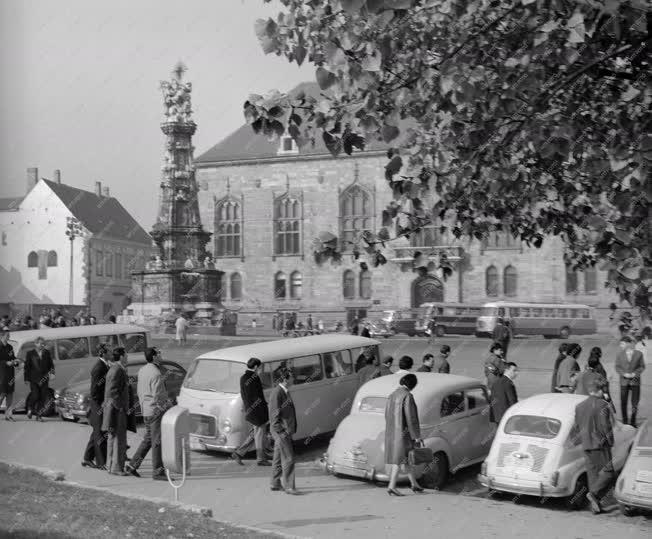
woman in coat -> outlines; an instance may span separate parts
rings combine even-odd
[[[13,398],[15,387],[15,368],[21,363],[15,358],[13,347],[8,342],[10,334],[8,330],[2,329],[0,332],[0,405],[4,399],[6,404],[5,417],[5,421],[15,421],[13,418]]]
[[[421,443],[421,437],[417,407],[411,392],[417,384],[417,376],[410,373],[405,375],[400,379],[399,386],[389,397],[386,405],[385,414],[386,425],[385,434],[385,462],[391,466],[388,495],[403,496],[401,492],[396,489],[396,485],[400,465],[406,465],[412,491],[417,492],[423,492],[423,488],[417,483],[413,470],[408,464],[408,452]]]

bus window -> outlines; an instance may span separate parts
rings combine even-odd
[[[487,317],[497,316],[496,315],[496,308],[494,307],[482,307],[481,311],[481,315]]]
[[[555,316],[555,310],[551,308],[547,308],[543,309],[543,316],[546,318],[554,318]]]
[[[587,309],[583,309],[581,310],[582,318],[590,318],[590,311]]]
[[[146,341],[146,337],[144,333],[137,333],[135,334],[129,334],[121,335],[120,337],[127,354],[134,353],[145,352],[147,342]]]
[[[532,308],[531,312],[533,318],[541,318],[542,316],[542,309],[540,308]]]
[[[292,369],[294,377],[294,384],[297,385],[317,381],[322,379],[323,375],[320,356],[317,354],[292,359]]]
[[[501,317],[505,317],[505,308],[500,307],[499,309],[498,307],[498,316]]]
[[[564,308],[560,308],[558,309],[557,310],[557,316],[560,318],[568,318],[568,309]]]
[[[121,346],[120,345],[117,335],[102,335],[100,336],[92,336],[90,339],[90,349],[92,354],[97,354],[98,346],[101,344],[105,344],[111,349]]]
[[[571,313],[570,316],[572,318],[577,318],[579,317],[579,313],[578,309],[571,309],[570,312]]]
[[[60,360],[85,358],[89,356],[88,338],[82,338],[60,339],[56,341],[56,345],[58,356]]]
[[[519,317],[521,316],[520,311],[521,313],[521,309],[518,307],[511,307],[510,310],[510,316],[513,317]]]
[[[520,317],[525,318],[531,317],[530,316],[530,309],[528,308],[521,308],[520,311]]]

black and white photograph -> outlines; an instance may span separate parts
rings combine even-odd
[[[652,0],[188,0],[0,0],[0,424],[0,537],[23,539],[150,538],[481,539],[649,538],[652,534],[652,284]]]

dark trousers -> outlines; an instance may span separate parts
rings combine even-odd
[[[613,468],[612,459],[611,448],[607,447],[605,448],[584,451],[586,467],[587,469],[589,492],[599,498],[602,493],[612,484],[615,479],[615,473]]]
[[[274,451],[272,463],[272,473],[271,486],[276,488],[283,486],[286,490],[295,488],[295,465],[293,444],[291,436],[273,433],[274,442]]]
[[[233,452],[242,457],[244,456],[255,447],[258,462],[266,460],[266,454],[269,449],[267,444],[268,439],[267,432],[268,434],[269,423],[260,426],[249,424],[250,429],[246,437],[239,447]]]
[[[45,411],[49,403],[48,402],[50,398],[48,381],[39,383],[35,382],[30,382],[30,392],[27,398],[26,404],[26,408],[39,417],[41,417]]]
[[[148,452],[152,449],[152,475],[156,476],[165,474],[162,458],[161,435],[161,427],[162,413],[158,413],[152,416],[144,416],[145,433],[144,437],[132,458],[130,463],[132,467],[138,469]]]
[[[109,472],[116,473],[124,471],[124,465],[126,460],[127,432],[127,417],[125,412],[120,410],[116,412],[114,427],[108,432],[107,449],[107,461],[106,465]]]
[[[84,453],[83,460],[93,462],[100,467],[106,465],[107,445],[107,434],[101,430],[102,420],[102,407],[93,401],[91,401],[88,421],[92,428],[92,432],[89,439]]]
[[[507,341],[500,341],[499,343],[501,346],[503,350],[503,356],[505,360],[507,359],[509,344],[510,346],[510,340],[505,340]]]
[[[636,426],[637,413],[640,396],[640,385],[620,385],[621,396],[621,412],[623,420],[623,423],[633,425],[631,426]],[[628,404],[628,399],[631,391],[631,406],[632,406],[630,419],[628,422],[628,416],[627,412]]]

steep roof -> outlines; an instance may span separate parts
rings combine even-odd
[[[251,125],[245,124],[194,160],[196,164],[221,162],[228,161],[253,160],[267,158],[290,159],[298,154],[278,155],[279,141],[271,142],[263,135],[254,133]],[[302,91],[307,95],[317,98],[322,92],[317,84],[312,82],[303,82],[288,93],[293,96]],[[299,150],[299,155],[331,155],[321,138],[317,136],[314,148],[309,145]],[[369,140],[366,145],[366,151],[385,150],[390,146],[376,140]]]
[[[94,193],[63,184],[58,183],[43,179],[46,185],[53,191],[80,222],[96,237],[102,239],[115,239],[150,244],[152,240],[148,233],[140,226],[126,209],[122,206],[118,200],[112,197],[99,196]]]
[[[24,197],[14,197],[12,198],[0,198],[0,211],[6,211],[17,210],[20,204]]]

